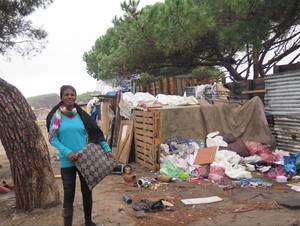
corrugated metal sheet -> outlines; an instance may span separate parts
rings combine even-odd
[[[267,114],[276,115],[300,115],[300,70],[296,71],[286,72],[283,74],[279,74],[267,75],[265,78],[265,87],[267,91],[265,95],[265,110]]]
[[[265,87],[267,91],[264,98],[265,106],[265,111],[267,115],[272,115],[273,119],[272,132],[275,137],[277,144],[277,148],[294,153],[300,151],[300,73],[299,69],[294,71],[287,71],[283,73],[277,74],[269,75],[265,77]]]
[[[291,153],[295,153],[300,150],[300,116],[274,116],[274,125],[273,130],[272,132],[275,137],[277,144],[277,148],[280,149],[291,152]]]

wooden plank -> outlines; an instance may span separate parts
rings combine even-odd
[[[137,140],[136,138],[136,146],[140,146],[145,148],[152,149],[154,148],[154,144],[149,142],[145,142],[142,140]]]
[[[155,139],[155,145],[160,145],[161,142],[160,139]]]
[[[143,86],[142,87],[142,92],[147,92],[147,86],[145,85]]]
[[[155,82],[152,82],[151,85],[151,93],[154,97],[155,96],[157,95],[156,90]]]
[[[149,169],[153,170],[157,170],[157,167],[154,165],[150,164],[147,162],[137,159],[136,158],[136,162],[144,166]]]
[[[146,150],[144,151],[152,151],[154,147],[153,146],[152,144],[149,144],[137,141],[137,144],[134,146],[137,148],[142,148]]]
[[[176,79],[177,92],[177,96],[178,95],[182,96],[183,94],[183,90],[181,80],[183,79],[177,78]]]
[[[168,87],[168,81],[166,77],[165,78],[164,77],[162,81],[163,89],[163,94],[168,95],[169,94],[168,91],[169,87],[168,89],[169,85]]]
[[[160,134],[159,125],[159,121],[160,117],[159,112],[155,111],[154,114],[154,126],[155,130],[154,128],[155,138],[161,139],[160,138]]]
[[[134,119],[136,123],[144,123],[153,124],[154,119],[152,118],[154,117],[145,118],[147,117],[135,117]]]
[[[246,94],[261,93],[265,93],[268,91],[266,89],[262,89],[260,90],[254,90],[242,91],[241,94]]]
[[[136,157],[144,160],[147,162],[151,162],[150,163],[152,162],[154,165],[155,161],[156,156],[154,156],[152,152],[149,152],[145,154],[140,152],[137,152],[136,155]]]
[[[154,129],[144,126],[145,127],[133,127],[136,129],[136,133],[139,134],[144,135],[149,137],[153,137],[154,133]]]
[[[175,95],[176,87],[175,85],[177,84],[174,82],[174,77],[168,77],[169,89],[169,94],[171,95]]]
[[[162,89],[162,83],[160,79],[159,81],[157,81],[155,82],[155,86],[156,92],[154,93],[158,94],[161,94],[163,90]]]
[[[146,86],[146,92],[150,93],[151,95],[150,85],[148,83]]]
[[[136,147],[136,155],[141,154],[139,155],[143,155],[149,157],[151,155],[151,151],[143,148],[141,147]]]
[[[150,162],[149,163],[153,162],[154,159],[150,156],[143,155],[139,153],[138,152],[136,157],[139,159],[141,159],[146,162]]]
[[[144,125],[146,126],[137,125],[136,124],[134,128],[137,130],[137,133],[144,134],[145,130],[146,132],[147,130],[148,134],[152,134],[150,133],[154,134],[154,129],[153,124],[151,128],[151,126]]]
[[[151,128],[152,125],[152,129],[154,129],[153,127],[154,123],[154,119],[153,119],[150,121],[146,119],[143,120],[137,119],[138,120],[134,119],[135,123],[135,127],[142,128],[145,126],[148,126],[146,127]]]
[[[140,140],[144,140],[150,142],[148,143],[153,142],[154,136],[153,132],[149,133],[146,131],[142,132],[144,133],[140,133],[136,132],[135,134],[137,139]]]
[[[150,145],[153,145],[154,147],[155,139],[152,137],[148,137],[140,135],[136,135],[135,133],[134,137],[135,135],[135,140],[138,141],[143,142],[141,143],[146,143]]]
[[[154,131],[155,129],[154,125],[144,124],[138,124],[138,122],[135,126],[135,128],[138,128],[149,131]]]
[[[142,149],[137,149],[136,156],[141,156],[139,157],[144,156],[146,157],[144,158],[148,158],[152,157],[151,151],[149,150],[148,150],[141,148]]]
[[[120,124],[120,128],[119,133],[117,147],[117,152],[116,156],[118,161],[122,163],[127,164],[129,160],[129,158],[131,147],[133,132],[133,121],[131,120],[122,120]]]
[[[136,140],[136,145],[139,146],[150,149],[153,149],[153,146],[155,145],[144,142]]]
[[[153,117],[153,113],[151,112],[140,111],[134,110],[134,116],[147,117]]]
[[[148,125],[153,125],[154,119],[150,119],[152,120],[146,118],[142,119],[140,119],[134,118],[135,124],[135,126]]]
[[[135,133],[134,133],[137,139],[142,140],[145,138],[153,139],[154,137],[154,133],[152,132],[140,130],[136,131],[135,129]]]
[[[135,138],[137,139],[135,140],[139,140],[145,142],[145,143],[154,144],[154,139],[152,138],[147,137],[143,136],[139,136]]]

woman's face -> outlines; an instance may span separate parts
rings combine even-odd
[[[62,98],[63,104],[68,110],[72,110],[74,106],[74,104],[76,100],[76,94],[70,89],[66,89],[63,93]]]

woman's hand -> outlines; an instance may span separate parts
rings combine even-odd
[[[112,151],[110,151],[106,153],[106,157],[109,158],[113,158],[114,157]]]
[[[78,157],[74,152],[72,152],[66,157],[68,157],[70,161],[74,162],[77,161]]]

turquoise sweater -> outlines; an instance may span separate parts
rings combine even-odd
[[[87,132],[84,126],[83,122],[78,113],[74,118],[70,118],[62,114],[60,124],[57,132],[53,136],[49,142],[59,151],[60,167],[63,168],[71,167],[75,165],[72,161],[69,160],[67,156],[72,152],[76,153],[80,150],[87,145]],[[101,141],[100,144],[105,153],[111,151],[110,147],[106,141]],[[51,120],[50,128],[52,127],[55,115],[54,114]]]

